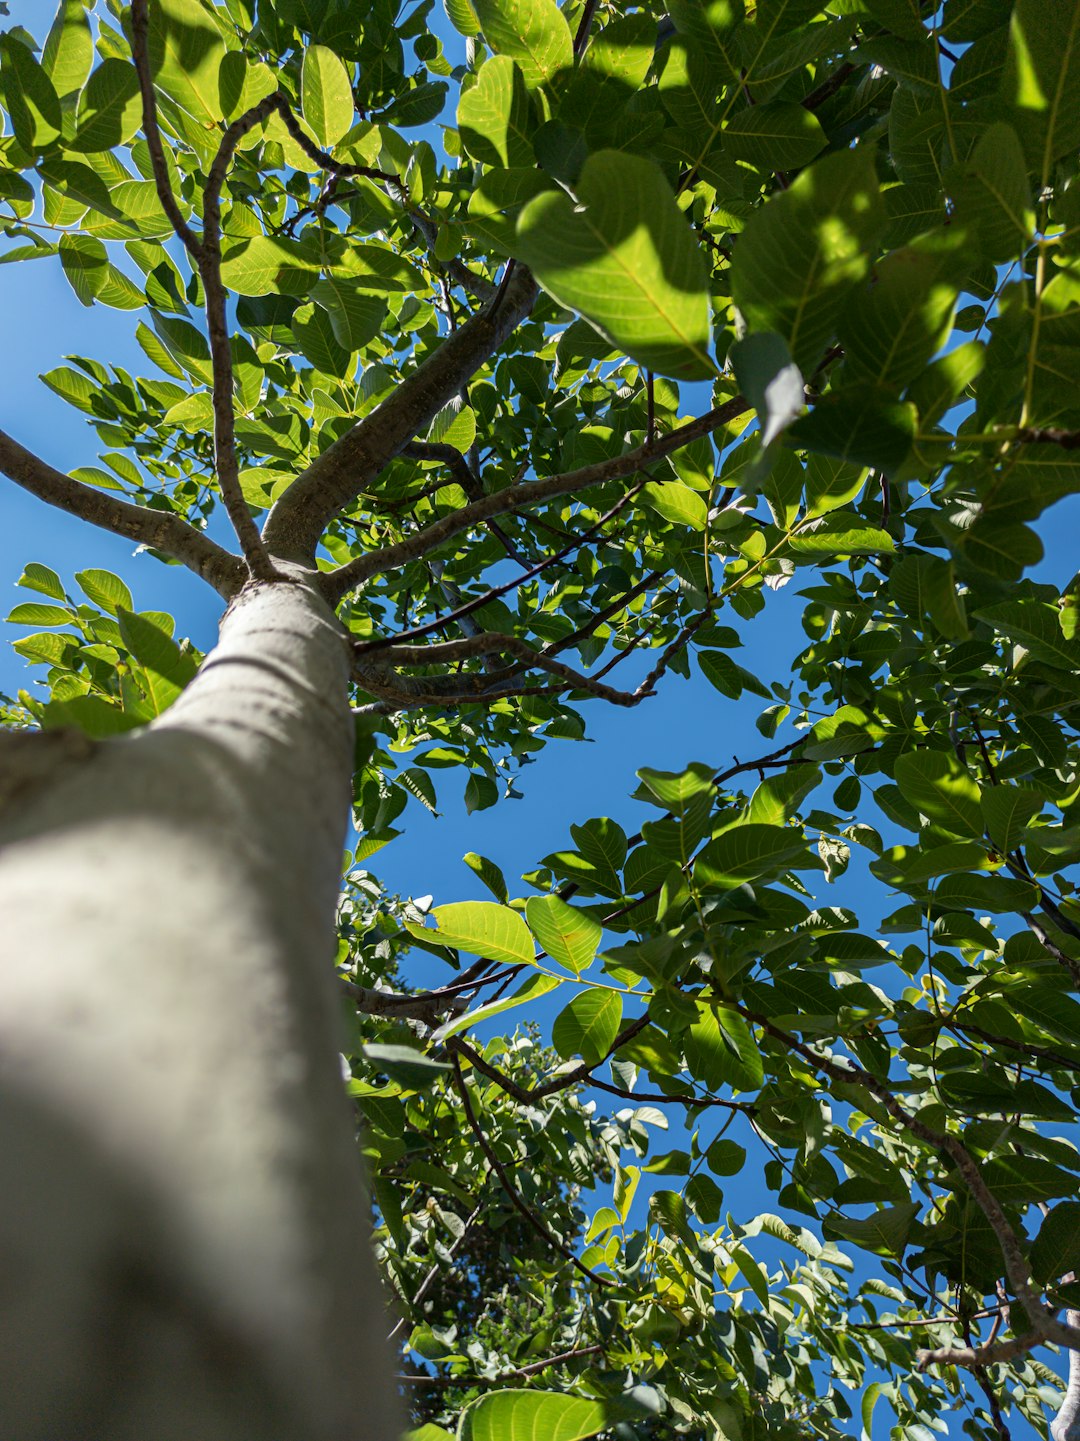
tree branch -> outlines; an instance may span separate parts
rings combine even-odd
[[[264,527],[264,540],[273,554],[310,563],[325,526],[355,499],[416,434],[426,430],[436,415],[509,336],[533,306],[538,290],[529,270],[519,267],[501,302],[488,305],[450,335],[373,411],[313,461],[273,505]],[[351,586],[337,582],[340,571],[323,577],[324,590],[337,601]]]
[[[227,322],[227,294],[221,279],[221,193],[235,149],[245,134],[269,117],[282,97],[276,94],[262,100],[227,127],[209,171],[204,193],[202,241],[196,256],[203,287],[212,367],[212,399],[214,419],[215,470],[222,499],[252,576],[263,581],[279,578],[241,491],[235,441],[234,382],[232,355]]]
[[[573,41],[573,52],[575,57],[579,57],[582,53],[588,40],[591,28],[598,6],[599,0],[586,0]]]
[[[155,186],[160,203],[175,233],[193,258],[198,259],[200,252],[199,241],[184,219],[172,189],[157,118],[156,100],[149,51],[149,31],[148,0],[131,0],[132,55],[139,82],[142,103],[143,123]]]
[[[467,1002],[442,991],[429,992],[410,995],[382,991],[376,988],[361,986],[345,978],[341,978],[342,989],[359,1012],[374,1016],[390,1016],[396,1019],[417,1020],[434,1027],[448,1011],[459,1012],[466,1009]]]
[[[412,441],[403,448],[402,455],[422,460],[441,461],[449,467],[469,500],[478,499],[483,493],[482,484],[462,452],[449,444]],[[489,531],[497,539],[511,559],[528,569],[528,564],[521,556],[517,548],[497,521],[490,520],[486,523]]]
[[[741,395],[660,437],[650,446],[640,446],[624,454],[571,471],[523,483],[486,496],[439,520],[401,541],[359,557],[323,577],[324,590],[334,602],[371,577],[402,566],[491,517],[517,511],[532,504],[587,489],[598,484],[627,477],[642,469],[646,463],[666,456],[745,413],[750,405]],[[330,456],[336,447],[331,447],[320,460]],[[467,326],[455,334],[462,336]]]
[[[916,1351],[917,1370],[924,1372],[933,1365],[948,1365],[979,1371],[990,1365],[1008,1361],[1029,1352],[1044,1341],[1044,1337],[1032,1331],[1021,1336],[980,1346],[923,1348]],[[1078,1345],[1080,1345],[1080,1333],[1078,1333]]]
[[[228,599],[238,591],[246,579],[246,568],[243,562],[173,512],[153,510],[127,502],[64,475],[0,430],[0,472],[44,502],[106,530],[166,554],[188,567]]]
[[[381,698],[377,703],[359,708],[354,715],[389,714],[398,709],[413,709],[432,704],[441,708],[462,704],[482,704],[509,697],[540,694],[559,694],[568,689],[580,690],[617,705],[630,709],[655,694],[655,687],[676,655],[710,614],[708,607],[684,625],[660,656],[660,660],[633,691],[620,691],[552,659],[551,652],[570,640],[536,651],[518,636],[479,632],[459,640],[423,647],[399,647],[382,650],[376,663],[354,664],[354,676],[365,689]],[[388,671],[394,659],[404,664],[434,664],[471,655],[483,655],[501,652],[519,655],[520,662],[496,672],[412,677]],[[510,683],[521,671],[537,667],[557,675],[564,683],[540,688]]]
[[[587,1084],[606,1092],[638,1103],[667,1104],[678,1104],[693,1108],[709,1108],[716,1107],[749,1115],[757,1114],[758,1108],[753,1102],[742,1102],[714,1096],[700,1097],[695,1095],[687,1096],[671,1096],[661,1093],[643,1092],[639,1093],[601,1081],[592,1075]]]

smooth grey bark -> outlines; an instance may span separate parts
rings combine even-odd
[[[344,635],[316,590],[305,582],[254,585],[241,593],[225,616],[220,643],[174,708],[145,731],[101,743],[56,735],[13,737],[0,750],[0,1226],[0,1435],[26,1441],[396,1441],[399,1431],[383,1301],[369,1251],[369,1219],[338,1055],[333,923],[349,804],[353,749]]]
[[[1057,1414],[1051,1424],[1050,1433],[1054,1441],[1080,1441],[1080,1353],[1070,1349],[1068,1353],[1068,1373],[1066,1391]],[[1080,1327],[1080,1311],[1067,1310],[1067,1321],[1070,1326]]]

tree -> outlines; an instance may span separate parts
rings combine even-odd
[[[59,264],[81,301],[134,311],[150,375],[76,356],[43,379],[88,418],[105,453],[68,476],[0,432],[0,472],[38,497],[196,574],[223,598],[220,644],[204,659],[110,572],[87,568],[70,584],[36,558],[23,571],[20,654],[45,667],[48,690],[4,703],[0,833],[4,1333],[0,1417],[17,1437],[393,1438],[401,1426],[385,1335],[404,1345],[405,1389],[445,1393],[416,1413],[418,1438],[841,1437],[858,1388],[865,1435],[883,1398],[899,1436],[916,1438],[962,1407],[966,1435],[1007,1437],[1013,1416],[1060,1441],[1080,1435],[1080,1154],[1073,1140],[1080,1095],[1079,581],[1036,571],[1058,504],[1080,490],[1080,4],[1075,0],[644,0],[444,0],[447,18],[393,1],[64,0],[42,45],[18,23],[0,34],[2,261]],[[762,755],[721,767],[703,735],[683,771],[639,770],[640,832],[585,817],[515,896],[495,861],[469,859],[493,899],[436,906],[387,894],[369,870],[408,804],[437,805],[433,769],[465,771],[468,808],[488,807],[537,748],[584,732],[584,703],[632,706],[693,669],[727,698],[761,697]],[[777,679],[730,654],[792,580],[803,598],[801,652]],[[404,1321],[387,1321],[368,1254],[368,1211],[338,1056],[364,1129],[381,1263]],[[739,1201],[755,1146],[776,1208],[749,1215]],[[444,985],[406,985],[412,949],[449,966]],[[1048,1347],[1069,1352],[1072,1381],[1063,1400]]]

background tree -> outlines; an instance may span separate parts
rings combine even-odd
[[[759,1437],[849,1435],[853,1389],[867,1434],[883,1397],[901,1436],[917,1438],[966,1407],[967,1434],[1007,1436],[1013,1421],[1076,1436],[1080,1372],[1062,1402],[1047,1346],[1080,1353],[1078,1083],[1080,950],[1076,583],[1040,574],[1039,517],[1078,489],[1080,8],[1074,0],[671,0],[670,5],[446,0],[463,62],[430,4],[64,0],[42,44],[18,23],[0,35],[2,260],[59,263],[81,301],[133,310],[150,375],[77,356],[44,379],[88,417],[104,453],[68,476],[0,433],[0,472],[40,498],[191,570],[223,597],[221,643],[204,659],[110,572],[26,565],[20,653],[46,667],[47,699],[24,691],[5,707],[1,814],[2,1248],[8,1259],[0,1414],[12,1436],[393,1437],[399,1428],[385,1334],[430,1363],[450,1402],[418,1438]],[[547,740],[583,734],[582,702],[634,705],[694,666],[725,696],[760,695],[767,753],[718,770],[706,736],[683,771],[640,770],[641,831],[585,818],[514,894],[491,859],[470,862],[494,899],[434,907],[386,896],[367,870],[409,802],[436,805],[432,769],[466,770],[466,804],[480,809]],[[731,656],[776,592],[798,577],[807,645],[778,680]],[[381,1256],[407,1325],[386,1318],[372,1275],[341,1050],[371,1163]],[[392,987],[408,948],[449,966],[440,985]],[[739,1199],[753,1144],[776,1209],[748,1215]],[[550,1025],[551,1051],[493,1021],[514,1006]],[[340,888],[350,803],[359,834]]]

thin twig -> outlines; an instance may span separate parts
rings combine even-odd
[[[356,653],[360,654],[421,638],[465,617],[541,574],[552,565],[593,540],[607,523],[618,515],[636,496],[645,482],[641,481],[625,492],[616,503],[592,525],[560,550],[548,556],[525,573],[482,593],[435,620],[411,628],[400,633],[356,645]]]
[[[400,541],[357,558],[325,576],[322,584],[335,600],[373,576],[383,574],[435,549],[454,536],[472,529],[490,517],[520,511],[528,506],[632,475],[649,462],[672,453],[745,413],[751,407],[741,395],[658,438],[650,449],[638,447],[626,453],[571,471],[531,481],[491,494],[433,522],[420,531]],[[445,345],[465,333],[467,326],[446,341]]]
[[[471,1102],[458,1057],[453,1055],[453,1077],[455,1086],[461,1099],[469,1126],[488,1162],[497,1176],[509,1200],[533,1228],[583,1275],[598,1285],[610,1286],[614,1284],[610,1278],[600,1276],[583,1263],[573,1250],[552,1232],[545,1221],[525,1201],[511,1180],[506,1168],[499,1159],[478,1120]]]
[[[409,1303],[414,1312],[426,1295],[442,1270],[441,1263],[437,1262],[429,1269]],[[452,1258],[456,1250],[460,1246],[482,1212],[484,1202],[480,1201],[476,1206],[467,1219],[461,1232],[446,1249],[447,1255]],[[392,1341],[406,1323],[406,1317],[402,1316],[388,1334],[387,1340]]]
[[[378,652],[378,664],[356,662],[355,670],[358,681],[372,693],[393,700],[397,697],[436,704],[489,700],[509,676],[521,669],[539,668],[553,674],[563,682],[561,689],[579,690],[623,707],[634,707],[651,694],[677,646],[682,645],[702,618],[697,618],[671,643],[658,664],[633,692],[620,691],[595,680],[552,658],[551,647],[538,652],[521,637],[494,632],[482,632],[457,639],[421,646],[394,645]],[[389,675],[386,668],[396,664],[408,666],[443,666],[446,662],[501,653],[515,656],[522,664],[496,674],[473,672],[457,676],[405,677],[399,674]]]
[[[1001,1248],[1006,1275],[1033,1328],[1028,1349],[1042,1340],[1053,1342],[1080,1350],[1080,1330],[1059,1322],[1054,1313],[1044,1305],[1034,1281],[1024,1247],[994,1193],[990,1190],[976,1161],[958,1138],[949,1132],[938,1132],[900,1104],[887,1085],[862,1067],[848,1061],[841,1064],[827,1058],[776,1025],[768,1018],[737,1003],[729,1003],[737,1012],[839,1084],[851,1084],[870,1092],[893,1119],[911,1134],[951,1160],[986,1219]],[[953,1360],[952,1364],[985,1364],[999,1357],[980,1354],[976,1360]],[[926,1365],[942,1358],[930,1352]],[[998,1346],[1013,1346],[1016,1342],[1004,1342]]]
[[[592,1064],[585,1062],[536,1087],[525,1088],[490,1063],[462,1037],[453,1037],[448,1043],[448,1050],[464,1054],[474,1067],[516,1099],[529,1104],[589,1079],[595,1070],[643,1030],[651,1021],[647,1010],[643,1015],[625,1027],[615,1039],[600,1061]]]
[[[604,1349],[603,1344],[597,1343],[589,1346],[573,1349],[527,1365],[507,1371],[493,1377],[474,1377],[454,1375],[432,1376],[417,1374],[399,1374],[396,1379],[403,1384],[420,1385],[444,1388],[461,1387],[502,1386],[511,1381],[530,1378],[556,1366],[578,1358],[600,1354]]]

